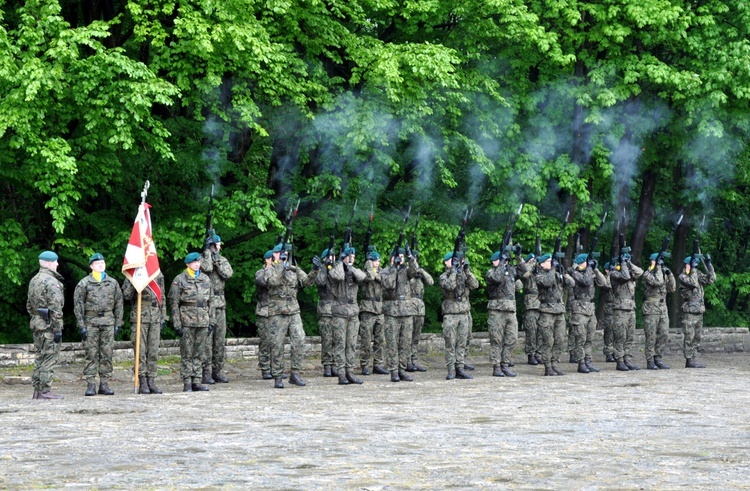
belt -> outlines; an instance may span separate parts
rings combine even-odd
[[[382,300],[382,298],[376,298],[372,297],[368,298],[369,297],[364,297],[360,300],[364,301],[381,302]]]
[[[505,297],[490,297],[487,299],[492,300],[515,300],[515,297],[511,295],[509,295]]]
[[[191,306],[204,307],[205,305],[205,301],[201,301],[197,302],[182,302],[181,301],[180,306]]]
[[[103,311],[85,311],[85,315],[87,316],[91,316],[94,315],[97,317],[103,317],[105,316],[107,312]]]
[[[401,301],[411,299],[411,295],[400,295],[398,296],[390,296],[385,300],[392,301]]]
[[[291,299],[293,297],[289,296],[270,296],[269,299],[276,300],[283,300],[287,301]]]
[[[412,295],[412,298],[421,299],[423,299],[423,295],[419,294],[414,294],[416,295]]]
[[[664,298],[646,298],[644,301],[645,302],[658,303],[664,303]]]

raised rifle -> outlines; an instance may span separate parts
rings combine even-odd
[[[569,220],[570,211],[568,210],[565,215],[561,229],[556,239],[554,249],[554,259],[553,263],[557,270],[557,265],[562,265],[562,260],[565,256],[565,252],[561,251],[561,244],[563,236]]]
[[[524,205],[522,203],[515,214],[511,216],[504,232],[501,246],[500,251],[505,257],[506,260],[512,257],[513,247],[512,240],[512,236],[515,226],[520,215]]]
[[[410,246],[411,251],[418,251],[418,230],[421,213],[419,211],[416,219],[414,228],[412,234]]]
[[[597,258],[602,255],[596,251],[597,245],[598,245],[599,235],[606,221],[607,216],[609,212],[605,212],[598,228],[591,242],[587,258],[587,263],[592,260]]]
[[[206,234],[204,244],[206,248],[210,248],[210,246],[214,244],[213,238],[215,234],[215,231],[212,225],[212,212],[214,192],[214,186],[212,183],[211,190],[209,200],[209,204],[206,217],[206,225],[205,223]]]
[[[409,220],[410,216],[411,209],[411,205],[409,205],[408,209],[404,217],[402,227],[398,239],[396,246],[392,252],[391,257],[395,259],[399,256],[399,251],[403,246],[406,226]]]
[[[357,207],[358,199],[356,199],[352,209],[349,222],[346,228],[345,233],[344,241],[342,251],[343,252],[351,246],[352,238],[352,227],[351,227]]]
[[[281,243],[282,245],[281,249],[282,253],[285,249],[287,244],[292,240],[293,236],[293,223],[297,215],[300,203],[300,199],[298,199],[295,207],[288,212],[285,224],[285,233],[283,239]],[[288,253],[288,261],[291,262],[292,257],[292,253]]]
[[[671,237],[679,226],[682,220],[684,215],[682,213],[672,227],[670,232],[663,240],[662,245],[656,259],[656,264],[659,265],[661,261],[662,263],[664,258],[670,258],[671,254],[667,251],[671,238]]]
[[[700,254],[700,249],[699,245],[700,239],[700,234],[703,227],[705,223],[705,215],[704,215],[700,226],[696,233],[693,243],[691,257],[690,262],[691,270],[690,274],[692,274],[693,269],[695,268],[694,264],[700,259],[702,259],[702,254]]]
[[[375,250],[374,246],[372,251],[370,250],[371,246],[372,226],[374,215],[374,205],[371,205],[371,210],[368,219],[368,225],[365,236],[365,243],[364,254],[367,261],[367,255]]]
[[[461,222],[461,226],[454,242],[454,248],[452,256],[452,264],[455,268],[457,266],[456,262],[456,258],[460,259],[462,263],[464,259],[462,256],[463,250],[465,246],[465,228],[471,215],[471,209],[467,209]]]

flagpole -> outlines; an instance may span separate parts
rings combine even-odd
[[[140,347],[141,329],[141,308],[142,292],[138,292],[137,302],[136,327],[134,367],[134,393],[139,394],[139,385],[140,381],[139,372]]]

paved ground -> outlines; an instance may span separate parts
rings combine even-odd
[[[234,365],[229,372],[232,382],[205,393],[182,393],[173,363],[161,367],[172,372],[158,379],[167,393],[160,396],[133,395],[127,369],[118,368],[114,396],[83,397],[85,383],[75,380],[81,366],[59,367],[55,391],[65,396],[64,401],[32,401],[30,385],[7,385],[16,375],[29,376],[30,372],[0,371],[7,384],[0,386],[0,417],[5,430],[0,437],[0,489],[244,489],[267,490],[355,489],[359,490],[442,489],[750,489],[750,429],[747,354],[702,356],[709,369],[683,370],[681,359],[671,358],[672,370],[622,373],[598,360],[603,373],[543,378],[541,368],[518,364],[518,378],[492,378],[490,365],[478,362],[474,381],[445,381],[440,357],[430,358],[431,371],[415,376],[416,382],[391,383],[386,376],[369,376],[363,386],[337,386],[334,379],[325,379],[310,360],[306,388],[288,387],[279,391],[258,377],[251,362]]]

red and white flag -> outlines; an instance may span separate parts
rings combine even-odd
[[[139,208],[126,251],[122,268],[122,272],[131,282],[134,288],[140,293],[147,287],[151,289],[161,305],[162,299],[162,292],[155,280],[160,273],[160,268],[157,253],[153,239],[149,208],[151,207],[148,203],[142,202]]]

